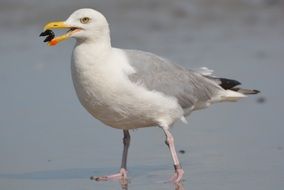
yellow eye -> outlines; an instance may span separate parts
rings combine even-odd
[[[88,17],[84,17],[80,19],[80,22],[83,24],[88,24],[86,23],[90,22],[91,19]]]

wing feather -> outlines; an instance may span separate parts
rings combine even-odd
[[[176,97],[180,105],[183,109],[187,109],[192,107],[198,104],[202,103],[206,104],[206,102],[215,96],[221,88],[216,82],[205,77],[201,75],[201,74],[172,63],[160,57],[150,53],[141,51],[133,50],[125,50],[128,59],[130,64],[136,71],[134,74],[129,75],[129,79],[133,82],[144,85],[147,89],[161,92],[167,95]]]

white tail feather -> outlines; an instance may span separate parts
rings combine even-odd
[[[221,95],[221,101],[236,101],[242,98],[246,97],[247,96],[241,93],[230,90],[225,90],[225,94]]]

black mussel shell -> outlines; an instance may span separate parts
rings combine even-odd
[[[44,42],[48,42],[52,40],[55,36],[54,32],[53,31],[48,29],[48,30],[45,31],[40,34],[40,36],[47,36],[44,41]]]

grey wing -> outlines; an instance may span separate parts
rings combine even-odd
[[[221,87],[214,81],[204,77],[200,74],[172,63],[164,59],[153,54],[141,51],[133,50],[125,50],[127,56],[130,64],[135,69],[136,73],[130,75],[129,78],[132,81],[138,83],[142,83],[147,89],[151,90],[155,90],[163,93],[167,95],[176,97],[180,105],[184,109],[191,108],[197,104],[205,104],[221,90]]]

